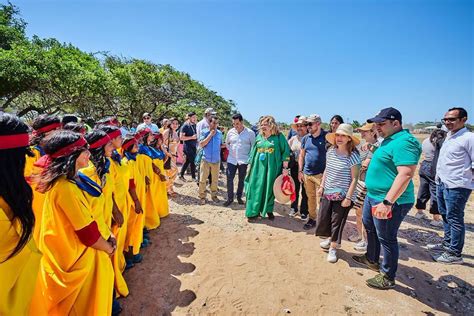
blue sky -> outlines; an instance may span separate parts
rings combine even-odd
[[[289,121],[297,114],[319,113],[326,122],[334,114],[340,114],[346,119],[363,121],[385,106],[394,106],[401,110],[405,123],[439,119],[450,106],[464,106],[474,117],[474,38],[474,1],[407,0],[403,1],[366,0],[340,1],[335,0],[321,1],[126,1],[14,1],[28,25],[28,35],[57,38],[61,41],[69,42],[88,52],[105,51],[126,57],[143,58],[157,63],[168,64],[187,72],[226,98],[235,100],[241,113],[252,122],[261,115],[272,114],[279,121]]]

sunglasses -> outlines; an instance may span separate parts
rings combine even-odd
[[[148,117],[144,117],[144,119],[151,119],[151,117],[147,116]]]
[[[443,118],[441,121],[442,123],[451,122],[451,123],[456,121],[457,120],[461,118],[458,117],[452,117],[448,118]]]

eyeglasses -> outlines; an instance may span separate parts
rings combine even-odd
[[[441,121],[443,124],[447,122],[452,122],[450,123],[454,122],[460,118],[458,117],[451,117],[447,118],[443,118]]]
[[[147,116],[148,117],[144,117],[144,119],[149,120],[147,119],[151,119],[151,117]]]

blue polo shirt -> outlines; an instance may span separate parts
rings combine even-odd
[[[220,155],[221,147],[223,136],[221,130],[216,130],[216,133],[211,139],[205,147],[203,147],[203,159],[207,162],[212,163],[216,163],[220,162]],[[210,133],[210,129],[206,128],[201,131],[201,135],[199,139],[201,141],[205,139]]]
[[[301,144],[301,148],[305,150],[304,165],[303,172],[307,175],[316,175],[321,174],[324,172],[326,165],[326,141],[325,137],[327,132],[322,129],[320,134],[318,137],[314,137],[310,134],[305,135],[302,139]]]

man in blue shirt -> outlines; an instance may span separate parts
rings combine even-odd
[[[299,171],[298,178],[301,183],[304,183],[308,200],[308,206],[309,218],[307,222],[303,227],[306,231],[316,226],[317,209],[319,208],[319,198],[317,194],[319,189],[326,164],[326,141],[325,137],[327,133],[321,128],[321,116],[313,114],[307,118],[307,122],[309,130],[309,134],[305,135],[301,141],[301,148],[298,163]]]
[[[463,264],[462,253],[465,236],[464,209],[474,187],[474,134],[468,131],[465,126],[468,116],[467,111],[463,108],[451,108],[445,115],[442,121],[449,131],[443,144],[440,150],[436,170],[436,176],[438,207],[443,219],[444,229],[444,238],[442,244],[428,245],[428,249],[444,251],[441,255],[436,257],[435,261],[446,264]]]
[[[223,135],[221,131],[218,128],[218,118],[214,116],[210,118],[209,129],[203,129],[200,134],[199,141],[200,139],[199,145],[203,150],[203,154],[200,166],[200,175],[199,190],[200,204],[203,205],[206,203],[206,183],[210,172],[211,175],[211,197],[214,202],[218,202],[217,192],[218,186],[218,178],[220,162],[220,154]]]

